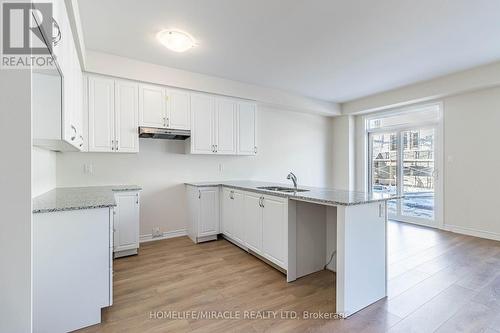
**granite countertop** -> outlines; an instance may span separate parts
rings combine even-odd
[[[188,182],[184,184],[197,187],[207,187],[222,186],[230,188],[245,190],[265,194],[288,198],[294,200],[314,202],[331,205],[339,205],[346,206],[363,204],[368,203],[402,198],[404,196],[393,195],[382,193],[371,193],[355,191],[349,191],[326,188],[311,187],[298,185],[298,189],[306,189],[306,192],[286,193],[261,189],[257,188],[264,186],[279,186],[291,188],[293,184],[283,184],[255,181],[221,181],[217,182]]]
[[[33,213],[43,213],[61,211],[112,207],[116,205],[113,192],[122,191],[138,191],[142,189],[139,185],[112,185],[110,186],[71,187],[66,187],[56,188],[43,194],[38,196],[33,199]]]

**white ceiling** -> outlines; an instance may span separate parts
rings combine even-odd
[[[78,0],[86,48],[172,67],[285,90],[307,96],[329,101],[342,102],[494,61],[500,60],[500,0],[238,0]],[[185,53],[180,54],[169,51],[156,41],[155,34],[163,28],[178,28],[190,33],[199,41],[199,46]]]

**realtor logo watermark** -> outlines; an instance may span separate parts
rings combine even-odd
[[[39,3],[7,2],[2,2],[2,50],[0,67],[3,69],[25,69],[34,67],[39,68],[54,68],[55,64],[52,55],[53,45],[55,45],[61,40],[61,33],[57,24],[52,15],[53,12],[51,3]]]

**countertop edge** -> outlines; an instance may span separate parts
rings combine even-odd
[[[224,187],[237,189],[256,193],[260,193],[264,194],[278,197],[287,198],[291,200],[307,202],[315,203],[326,204],[334,206],[353,206],[366,204],[380,202],[385,202],[390,200],[394,200],[403,198],[405,196],[399,196],[388,198],[379,198],[367,201],[351,202],[350,203],[331,200],[325,200],[298,195],[293,195],[279,192],[248,187],[225,183],[224,180],[220,182],[208,182],[204,183],[202,182],[198,183],[188,182],[183,183],[187,186],[202,188],[209,187]]]
[[[41,209],[33,210],[32,214],[49,213],[57,212],[70,211],[80,210],[97,209],[115,207],[117,206],[116,202],[113,204],[107,204],[92,206],[77,206],[73,207],[55,208]]]
[[[116,207],[115,194],[123,192],[139,192],[143,190],[142,186],[134,185],[104,185],[102,186],[61,187],[54,188],[33,198],[33,205],[32,214],[47,213],[91,209],[98,209],[103,208]],[[81,200],[75,200],[74,196],[80,192],[84,194]],[[89,199],[89,192],[94,198]],[[65,200],[68,196],[71,200]],[[99,198],[95,201],[95,197]]]

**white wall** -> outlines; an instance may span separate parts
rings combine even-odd
[[[32,178],[32,194],[34,197],[41,194],[46,192],[56,187],[56,153],[52,151],[47,150],[35,147],[32,147],[32,171],[33,169]]]
[[[412,104],[444,98],[448,96],[494,87],[500,85],[500,62],[496,62],[491,64],[481,66],[451,74],[388,91],[347,102],[341,105],[342,110],[342,114],[356,114],[377,111]]]
[[[2,154],[2,163],[0,163],[0,209],[1,213],[0,224],[0,332],[31,332],[31,292],[32,288],[31,267],[31,219],[32,215],[31,196],[31,86],[30,70],[0,70],[0,150]]]
[[[86,50],[86,71],[129,79],[198,91],[254,100],[266,106],[295,111],[326,115],[340,115],[340,107],[337,103],[333,103],[302,96],[281,90],[202,74],[173,68],[154,64],[109,54]]]
[[[355,145],[354,134],[355,124],[353,116],[340,116],[332,118],[333,128],[332,138],[333,142],[332,157],[332,167],[333,187],[337,189],[350,190],[354,190],[355,186]]]
[[[57,153],[57,186],[73,186],[119,184],[138,184],[144,187],[141,200],[141,235],[151,234],[153,226],[160,226],[162,233],[186,228],[186,206],[184,182],[229,179],[252,179],[287,183],[286,176],[290,170],[298,176],[299,184],[318,186],[331,186],[332,149],[331,138],[331,119],[327,117],[260,107],[258,121],[258,137],[259,153],[256,157],[244,156],[232,156],[192,155],[184,153],[184,141],[140,139],[140,154],[88,153]],[[93,164],[94,175],[90,176],[83,173],[83,163]],[[224,172],[218,172],[221,164]]]
[[[451,96],[438,100],[443,102],[444,134],[444,166],[442,172],[444,192],[444,228],[449,230],[493,239],[500,240],[500,216],[497,209],[498,201],[498,188],[500,188],[500,156],[499,141],[497,134],[500,128],[500,86]],[[365,147],[364,121],[363,116],[356,116],[356,189],[365,191],[367,158]]]
[[[498,211],[499,198],[498,193],[500,186],[500,140],[498,136],[500,128],[500,87],[454,96],[444,99],[444,206],[445,210],[444,215],[446,227],[455,231],[464,232],[500,240],[500,215]]]

